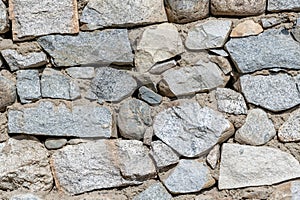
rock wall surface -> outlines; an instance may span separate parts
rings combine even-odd
[[[174,200],[289,199],[300,199],[300,10],[300,0],[122,0],[0,0],[0,200],[93,200],[98,199],[121,200]]]

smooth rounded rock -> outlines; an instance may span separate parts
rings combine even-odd
[[[65,139],[59,139],[49,138],[47,139],[46,139],[45,143],[45,147],[50,150],[62,148],[63,146],[67,144],[67,140]]]

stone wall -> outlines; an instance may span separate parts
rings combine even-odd
[[[84,199],[88,200],[105,199],[163,200],[168,199],[224,200],[239,199],[298,199],[300,195],[300,109],[300,0],[127,0],[0,0],[0,9],[0,199],[21,200]]]

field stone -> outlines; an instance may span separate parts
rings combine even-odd
[[[291,69],[300,69],[300,60],[296,58],[300,57],[300,46],[298,42],[293,39],[289,33],[286,34],[283,30],[269,29],[257,36],[252,36],[241,38],[234,38],[227,42],[225,46],[239,71],[243,73],[247,73],[256,71],[264,69],[276,68]],[[275,47],[281,47],[279,48],[273,48]]]
[[[291,181],[286,183],[281,184],[275,187],[275,190],[269,198],[270,198],[270,200],[284,199],[299,200],[300,194],[300,181],[296,180],[295,181]]]
[[[41,98],[41,91],[39,75],[39,71],[37,70],[20,70],[18,71],[17,72],[17,92],[20,98],[21,103],[31,103],[31,102],[40,98]]]
[[[231,136],[234,131],[233,125],[229,121],[225,119],[223,115],[207,107],[201,108],[197,102],[193,101],[188,101],[179,104],[178,106],[174,106],[164,110],[157,114],[154,120],[153,126],[155,135],[178,153],[186,157],[194,157],[206,154],[213,146]]]
[[[4,5],[3,1],[0,1],[0,34],[7,32],[9,29],[9,20],[5,4]]]
[[[70,100],[73,100],[80,97],[80,91],[79,87],[75,82],[75,81],[70,78],[59,71],[54,69],[49,68],[45,68],[42,74],[41,81],[41,92],[43,97],[54,98]]]
[[[241,90],[244,95],[247,102],[267,109],[275,112],[282,111],[289,109],[300,104],[300,93],[297,87],[295,80],[290,76],[286,74],[278,74],[276,75],[271,75],[265,76],[261,75],[253,76],[249,75],[245,75],[240,78]]]
[[[0,158],[2,162],[0,169],[1,174],[0,179],[1,179],[0,186],[2,189],[7,190],[28,189],[34,192],[45,191],[49,191],[52,189],[53,179],[51,172],[50,167],[48,160],[48,152],[38,141],[31,139],[10,138],[7,142],[0,144]]]
[[[162,63],[158,63],[153,66],[149,71],[149,73],[158,75],[159,74],[163,73],[163,72],[176,66],[176,64],[177,64],[175,60],[171,60],[171,61],[164,62]]]
[[[278,137],[280,141],[285,142],[298,142],[300,139],[300,109],[297,109],[297,110],[293,112],[284,124],[279,128],[278,133]]]
[[[77,8],[77,0],[41,0],[38,4],[33,0],[21,1],[23,0],[9,0],[9,14],[12,21],[13,40],[21,40],[30,39],[34,37],[44,35],[56,33],[63,34],[73,34],[78,33],[79,29],[78,17]]]
[[[223,56],[219,56],[211,55],[209,57],[210,61],[218,65],[221,70],[222,70],[225,75],[231,74],[229,73],[232,72],[232,67],[228,59],[226,58],[225,57],[229,55],[225,52],[227,54],[222,54],[226,56],[224,57]]]
[[[132,51],[128,37],[128,33],[126,29],[111,29],[109,30],[98,31],[88,32],[80,32],[77,36],[59,35],[49,35],[41,37],[37,39],[38,42],[42,47],[52,58],[52,62],[56,67],[69,66],[86,65],[90,66],[93,65],[108,65],[112,63],[117,64],[133,64],[133,57]]]
[[[259,33],[263,32],[263,29],[259,23],[256,23],[252,20],[246,20],[246,21],[239,23],[236,27],[232,29],[232,31],[230,35],[230,37],[243,37],[247,36],[256,35],[261,34]]]
[[[117,123],[120,131],[121,136],[125,137],[126,138],[139,140],[143,138],[147,127],[151,126],[152,122],[151,112],[151,108],[149,105],[142,101],[135,99],[130,99],[128,100],[123,102],[120,107],[117,119]]]
[[[296,41],[300,42],[300,27],[298,26],[296,27],[295,28],[291,30],[291,32]]]
[[[239,93],[233,90],[226,88],[217,88],[215,95],[217,102],[218,110],[224,112],[237,115],[243,114],[247,114],[247,106],[245,102],[244,97]]]
[[[297,0],[283,0],[285,1],[279,0],[268,0],[267,10],[271,12],[289,11],[300,11],[300,2]]]
[[[4,113],[0,112],[0,142],[3,142],[9,139],[7,127],[7,114],[5,111]]]
[[[66,69],[67,74],[73,78],[78,79],[90,79],[94,78],[95,74],[95,70],[94,67],[71,67]]]
[[[166,177],[162,178],[162,181],[166,188],[173,194],[181,194],[201,191],[203,189],[208,188],[213,185],[214,185],[215,181],[212,177],[209,170],[205,164],[196,160],[180,160],[178,165],[172,170],[169,173]]]
[[[114,0],[106,1],[108,0],[90,0],[83,10],[80,18],[80,22],[84,24],[83,29],[92,30],[107,27],[128,27],[144,25],[158,23],[167,21],[167,17],[164,9],[163,0],[142,1],[136,0],[126,0],[122,1]]]
[[[1,75],[0,76],[0,86],[1,84],[0,91],[0,110],[2,110],[6,108],[6,106],[8,106],[14,103],[16,99],[16,87],[14,82]]]
[[[201,22],[197,24],[192,28],[188,31],[188,34],[185,43],[185,45],[188,49],[193,50],[198,50],[214,48],[223,47],[223,46],[226,41],[231,29],[232,23],[230,20],[210,20],[205,22]]]
[[[149,104],[152,105],[159,105],[162,101],[162,96],[156,93],[152,90],[144,86],[143,86],[139,88],[139,92],[138,94],[139,98],[143,100]]]
[[[93,137],[111,138],[113,126],[111,110],[106,107],[90,105],[75,105],[67,107],[65,103],[61,102],[57,105],[49,101],[42,101],[37,104],[32,105],[28,107],[14,108],[10,108],[8,112],[8,128],[10,134],[28,134],[33,135],[56,136],[70,136],[86,138]]]
[[[50,138],[46,139],[45,143],[45,147],[50,150],[62,148],[63,146],[67,144],[67,139],[61,138],[62,139],[53,138]]]
[[[247,187],[254,186],[270,185],[293,179],[300,177],[300,166],[298,161],[290,154],[274,148],[268,147],[256,147],[244,145],[224,143],[222,147],[219,182],[218,188],[221,190],[224,189],[230,189]]]
[[[101,67],[96,70],[96,74],[94,78],[91,83],[91,91],[97,96],[99,100],[115,102],[118,102],[130,96],[134,91],[137,87],[137,83],[135,79],[130,75],[127,72],[111,68],[105,67]]]
[[[172,198],[172,197],[164,187],[161,183],[157,183],[150,186],[145,190],[133,198],[133,200],[171,200]]]
[[[266,6],[266,0],[211,0],[211,11],[213,15],[228,16],[244,16],[259,15],[263,13],[264,13]]]
[[[166,2],[165,0],[166,7],[166,11],[170,22],[181,23],[186,23],[199,20],[208,17],[209,13],[209,0],[200,0],[202,1],[194,0],[189,0],[185,1],[177,0],[167,0]]]
[[[26,193],[24,194],[20,194],[14,195],[8,200],[42,200],[42,199],[35,195],[30,193]]]
[[[181,38],[175,25],[168,23],[163,23],[163,24],[146,27],[140,39],[137,44],[137,50],[135,54],[135,64],[137,69],[141,72],[145,72],[151,69],[156,63],[167,60],[174,57],[179,54],[183,53],[184,49]]]
[[[247,116],[245,124],[239,129],[236,131],[235,138],[238,142],[247,144],[252,145],[261,145],[265,144],[269,141],[276,135],[276,131],[274,125],[270,119],[268,118],[267,113],[260,109],[252,109],[254,110],[250,110]]]
[[[215,169],[217,165],[220,158],[220,145],[215,145],[211,151],[209,153],[206,158],[206,161],[211,168],[214,169]]]

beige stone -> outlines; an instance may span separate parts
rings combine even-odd
[[[232,31],[230,35],[230,37],[241,37],[253,35],[257,35],[264,31],[260,24],[256,23],[252,20],[246,20],[246,21],[239,23]]]

